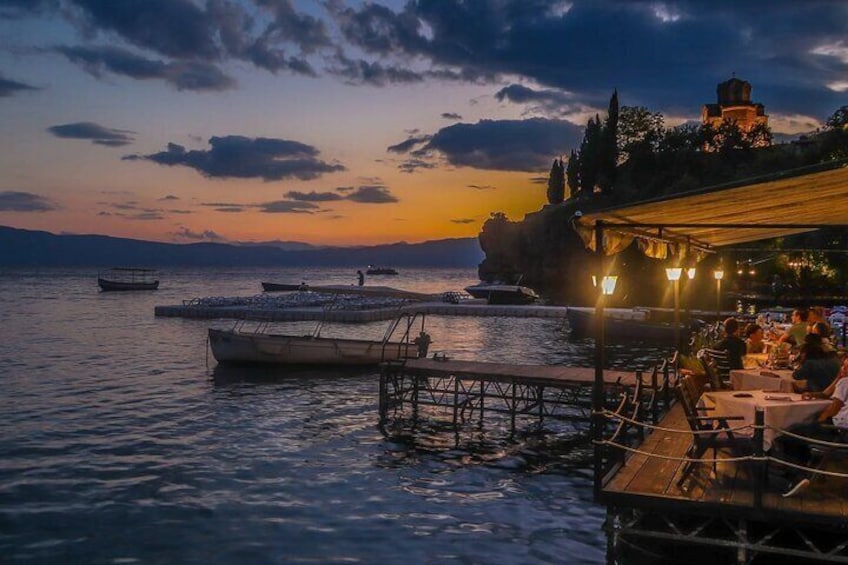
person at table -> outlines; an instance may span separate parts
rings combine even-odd
[[[804,339],[808,331],[807,322],[808,314],[808,310],[804,309],[794,309],[792,315],[792,325],[777,339],[778,343],[788,343],[795,347],[799,347],[804,343]]]
[[[839,442],[841,433],[848,431],[848,379],[842,378],[835,382],[829,397],[832,402],[820,412],[814,422],[796,424],[789,427],[788,432],[801,437],[824,441]],[[785,457],[789,462],[805,467],[810,467],[811,459],[810,443],[801,438],[783,435],[777,438],[776,443],[779,447],[780,456]],[[799,474],[802,470],[789,470],[789,477],[793,486],[783,496],[793,496],[810,485],[810,479]],[[822,394],[804,393],[803,399],[820,398]]]
[[[808,328],[808,333],[812,332],[815,325],[819,323],[824,324],[826,330],[822,337],[828,337],[831,333],[831,328],[824,313],[824,309],[820,306],[809,307],[807,320]]]
[[[765,352],[764,332],[763,328],[757,324],[751,323],[746,327],[744,332],[746,345],[746,350],[748,354],[757,354]]]
[[[794,383],[795,392],[819,392],[824,390],[833,382],[840,371],[840,363],[834,354],[826,352],[823,347],[821,336],[814,334],[807,334],[799,355],[799,363],[792,376],[795,381],[807,380],[805,385]]]
[[[831,384],[821,392],[817,392],[809,391],[802,393],[803,400],[822,399],[831,398],[834,394],[836,387],[840,381],[848,377],[848,356],[846,356],[841,363],[841,367],[837,375]]]
[[[810,331],[809,333],[821,336],[823,349],[829,353],[837,351],[833,346],[830,340],[830,329],[825,322],[817,322],[810,326]]]
[[[741,326],[736,318],[729,317],[724,322],[725,337],[715,344],[714,348],[718,350],[723,350],[727,352],[728,363],[730,370],[739,369],[743,369],[743,356],[746,354],[747,348],[746,342],[740,337],[741,331]]]

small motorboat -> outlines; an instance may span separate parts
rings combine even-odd
[[[116,267],[98,273],[98,284],[102,291],[123,291],[146,290],[157,290],[159,285],[158,271],[154,269]]]
[[[307,365],[319,365],[336,366],[340,365],[357,366],[377,365],[383,362],[426,357],[431,340],[423,328],[424,315],[420,314],[403,314],[392,322],[382,340],[349,339],[319,336],[323,323],[319,323],[312,335],[299,336],[271,333],[267,331],[267,324],[261,324],[257,329],[246,329],[242,320],[231,329],[227,330],[208,328],[208,338],[213,355],[219,363]],[[420,316],[421,328],[416,337],[412,338],[413,327]],[[392,339],[399,328],[403,329],[399,338]]]
[[[677,326],[672,322],[652,320],[650,311],[646,309],[606,308],[604,312],[604,334],[607,338],[615,340],[645,340],[674,343],[675,339],[680,336],[685,337],[689,335],[690,328],[687,324],[681,323]],[[568,307],[566,315],[572,335],[579,337],[594,337],[596,330],[595,309],[591,307]]]
[[[532,289],[528,287],[518,285],[498,284],[482,283],[466,287],[465,291],[474,298],[486,299],[489,304],[526,304],[531,303],[539,299],[539,295]]]
[[[385,267],[381,267],[369,265],[366,274],[369,275],[398,275],[398,271],[393,268]]]
[[[275,283],[269,282],[262,282],[263,291],[268,292],[298,291],[303,290],[309,290],[309,287],[305,283],[295,284]]]

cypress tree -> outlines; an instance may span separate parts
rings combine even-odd
[[[577,197],[580,189],[579,182],[579,157],[572,148],[565,173],[569,189],[569,197],[573,199]]]

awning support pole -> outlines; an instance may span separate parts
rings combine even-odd
[[[601,443],[604,425],[604,419],[602,413],[604,402],[604,297],[602,288],[604,251],[603,246],[603,221],[598,221],[595,225],[595,247],[597,259],[596,264],[596,303],[594,316],[596,333],[595,338],[595,371],[592,392],[592,405],[593,409],[592,422],[592,435],[594,442],[594,499],[599,502],[603,485],[602,480],[604,474],[603,463],[603,449]]]

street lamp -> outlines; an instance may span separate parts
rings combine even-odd
[[[721,315],[720,311],[721,301],[721,282],[724,276],[724,270],[720,267],[715,270],[713,274],[716,281],[716,307],[717,321],[720,321]]]
[[[602,277],[601,284],[601,293],[604,295],[609,296],[613,294],[617,283],[618,276],[614,275],[607,275]],[[594,287],[597,287],[597,277],[594,275],[592,275],[592,282]]]
[[[674,282],[674,315],[675,337],[675,347],[676,349],[680,347],[680,326],[679,303],[679,281],[681,277],[683,268],[679,267],[666,268],[667,280]]]

